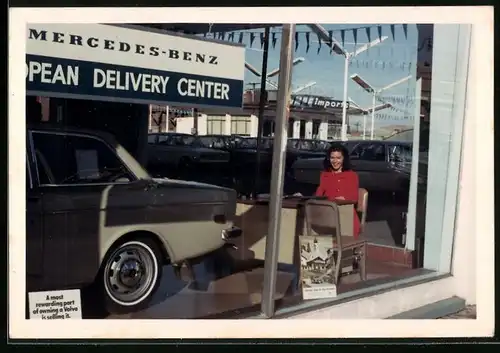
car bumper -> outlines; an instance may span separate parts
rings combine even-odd
[[[236,227],[233,226],[233,227],[226,229],[223,230],[221,234],[222,238],[225,242],[228,242],[235,238],[239,237],[242,235],[242,231],[240,228]]]

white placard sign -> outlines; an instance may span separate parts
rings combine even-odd
[[[82,319],[81,297],[80,290],[77,289],[73,290],[48,291],[40,292],[29,292],[29,314],[30,319],[56,320],[57,319]]]

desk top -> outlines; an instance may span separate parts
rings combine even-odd
[[[291,209],[304,205],[307,200],[311,199],[311,197],[287,197],[282,200],[282,208],[286,208]],[[257,199],[237,200],[238,203],[249,205],[268,205],[271,199],[265,198],[261,199]],[[351,201],[345,200],[336,200],[335,203],[339,205],[353,205],[356,203]],[[326,198],[317,198],[323,200]]]

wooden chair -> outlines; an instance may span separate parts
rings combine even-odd
[[[338,283],[342,273],[353,271],[353,264],[356,259],[359,266],[358,270],[361,280],[366,280],[366,241],[355,238],[351,236],[341,236],[341,228],[339,210],[338,205],[331,201],[310,199],[305,203],[305,214],[306,236],[328,236],[332,237],[332,248],[336,256],[333,257],[334,265],[334,280],[336,285]]]
[[[356,209],[360,220],[360,233],[363,233],[365,229],[366,218],[367,216],[368,196],[368,192],[365,188],[360,188],[358,194],[358,201]]]

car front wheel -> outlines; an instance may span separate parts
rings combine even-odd
[[[105,299],[106,310],[111,313],[117,313],[132,312],[146,307],[156,290],[161,280],[162,270],[160,252],[153,240],[145,238],[124,242],[113,249],[107,257],[104,264],[102,275]]]

